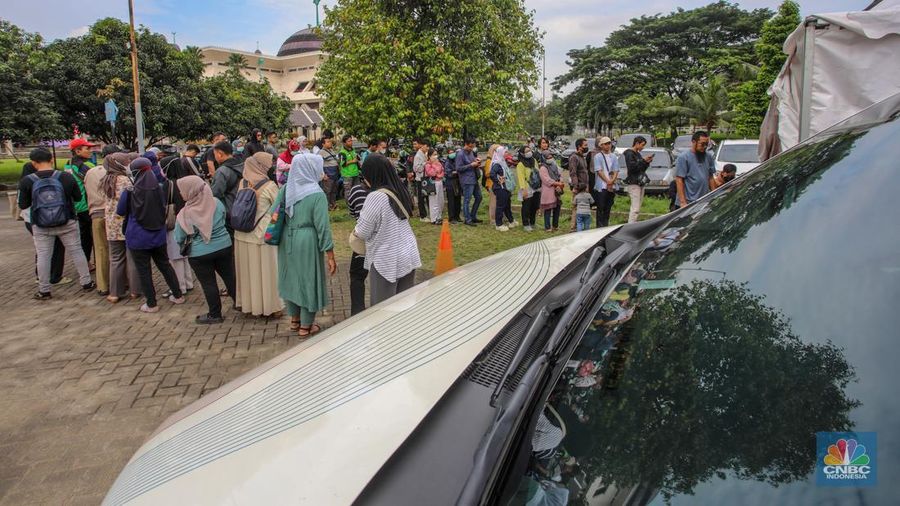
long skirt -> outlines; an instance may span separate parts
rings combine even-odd
[[[284,305],[278,294],[278,281],[277,248],[273,246],[262,244],[256,244],[235,240],[235,262],[237,277],[237,291],[236,304],[243,313],[258,316],[269,316],[282,310]]]

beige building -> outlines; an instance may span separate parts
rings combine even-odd
[[[262,54],[259,50],[252,52],[216,47],[205,47],[200,49],[204,60],[204,76],[213,76],[224,73],[228,68],[229,59],[235,54],[243,57],[247,65],[241,72],[248,80],[258,80],[267,79],[276,93],[282,93],[292,101],[295,107],[290,116],[291,125],[295,131],[311,140],[317,139],[321,133],[322,118],[318,111],[321,104],[321,98],[316,93],[316,71],[327,56],[322,50],[322,40],[309,28],[297,32],[287,38],[275,56]]]

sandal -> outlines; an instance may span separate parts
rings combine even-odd
[[[310,337],[321,331],[321,327],[314,323],[309,327],[303,328],[305,327],[300,326],[297,334],[301,337]]]
[[[295,332],[300,330],[301,326],[300,320],[299,317],[297,318],[291,318],[290,326],[290,330]]]
[[[119,297],[115,296],[108,296],[106,300],[111,303],[114,304],[118,303],[120,299]]]

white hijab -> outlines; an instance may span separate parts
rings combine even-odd
[[[306,152],[301,152],[293,157],[286,185],[285,208],[288,216],[293,217],[293,206],[304,198],[322,190],[319,184],[324,174],[322,157]]]

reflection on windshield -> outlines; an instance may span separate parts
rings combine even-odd
[[[766,171],[753,173],[675,220],[651,242],[599,310],[570,360],[541,414],[531,440],[533,457],[511,505],[609,504],[646,503],[658,495],[667,501],[680,494],[693,494],[699,485],[728,477],[774,485],[807,481],[815,466],[815,432],[851,431],[856,428],[849,414],[862,404],[846,392],[857,376],[843,349],[816,335],[800,335],[778,305],[741,278],[731,279],[728,272],[700,265],[712,255],[734,253],[753,227],[764,224],[794,205],[825,171],[847,157],[860,134],[845,134],[821,141],[813,149],[789,151]],[[785,396],[789,390],[803,395]]]

